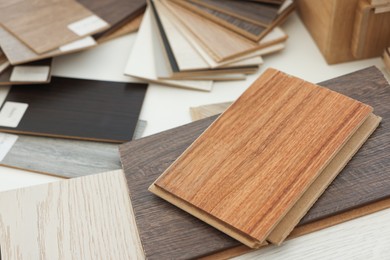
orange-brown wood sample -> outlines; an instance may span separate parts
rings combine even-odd
[[[258,247],[265,241],[267,237],[349,139],[372,112],[372,108],[362,103],[332,91],[301,80],[270,68],[177,159],[151,187],[151,191],[249,246]]]

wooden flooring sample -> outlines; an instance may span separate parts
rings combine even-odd
[[[225,111],[201,137],[197,139],[189,149],[162,174],[150,188],[152,192],[237,239],[248,246],[256,248],[261,245],[279,222],[293,206],[333,158],[371,113],[372,108],[355,100],[269,68],[244,94]],[[231,125],[238,126],[232,132]],[[261,112],[252,108],[262,108]],[[242,138],[233,138],[238,135]]]
[[[98,81],[57,77],[53,77],[50,84],[35,85],[32,87],[28,85],[12,86],[0,111],[0,131],[13,133],[77,139],[119,143],[132,140],[147,87],[147,84]],[[9,118],[7,116],[14,107],[18,111]]]
[[[132,1],[124,0],[98,0],[100,1],[92,0],[76,0],[80,3],[100,17],[110,25],[109,29],[95,36],[95,38],[98,38],[106,36],[110,34],[119,28],[143,13],[146,7],[146,0],[130,0]]]
[[[19,135],[15,143],[0,163],[2,165],[8,167],[22,169],[35,172],[67,178],[72,178],[120,169],[121,167],[118,150],[118,145],[105,143],[87,141],[69,140],[54,138],[27,136]],[[137,125],[136,131],[133,139],[140,139],[146,126],[146,121],[140,120]],[[1,133],[0,138],[8,134]],[[2,142],[0,147],[2,150]]]
[[[158,66],[169,66],[165,62],[165,58],[159,50],[160,46],[157,45],[158,41],[157,36],[154,32],[153,25],[153,19],[150,7],[145,12],[144,17],[137,35],[136,41],[134,42],[125,70],[125,74],[131,76],[147,81],[171,86],[198,90],[203,91],[211,91],[214,82],[210,80],[168,80],[159,79],[156,67]]]
[[[361,0],[356,11],[355,26],[354,26],[352,42],[352,52],[355,57],[360,59],[365,58],[378,57],[382,55],[384,49],[390,45],[390,11],[382,13],[375,13],[375,6],[373,6],[366,0]]]
[[[44,60],[38,61],[22,65],[15,66],[11,66],[2,72],[0,72],[0,85],[9,85],[14,84],[12,85],[29,84],[36,84],[49,83],[51,78],[51,69],[52,59],[46,59]]]
[[[128,143],[120,146],[121,159],[128,183],[138,229],[147,259],[189,259],[227,251],[249,252],[249,248],[242,247],[240,243],[236,241],[194,217],[148,192],[147,187],[179,157],[210,125],[217,117],[209,118]],[[374,133],[309,211],[292,234],[294,236],[301,235],[358,217],[390,206],[387,202],[384,206],[370,209],[370,205],[390,198],[390,162],[386,156],[377,156],[385,151],[390,151],[390,142],[388,134],[390,130],[390,109],[387,105],[390,101],[390,87],[380,71],[373,67],[334,79],[319,84],[373,105],[377,114],[383,117],[382,123]]]
[[[0,15],[0,22],[2,26],[14,35],[38,54],[53,50],[65,44],[78,40],[82,38],[102,31],[109,28],[109,25],[103,20],[75,1],[68,1],[62,2],[47,0],[42,0],[38,1],[21,1],[13,3],[6,7],[1,8]]]
[[[0,45],[7,58],[12,65],[24,64],[25,63],[44,59],[78,51],[95,46],[96,42],[93,38],[89,36],[71,43],[64,45],[57,49],[47,52],[40,54],[36,53],[11,34],[4,29],[0,27]]]
[[[138,245],[138,238],[133,236],[133,230],[132,211],[125,180],[124,173],[120,170],[95,175],[3,192],[0,193],[0,209],[1,213],[0,230],[1,256],[5,259],[71,259],[75,257],[79,259],[143,259],[142,248],[130,245]]]
[[[173,2],[164,0],[162,1],[168,8],[181,22],[187,28],[196,36],[195,40],[199,41],[204,49],[207,50],[216,62],[220,62],[244,55],[260,48],[258,44],[241,36],[207,19],[192,12]],[[223,44],[221,44],[221,39],[223,39]]]
[[[202,119],[220,114],[224,112],[233,102],[226,102],[222,103],[219,103],[206,105],[195,107],[190,107],[190,112],[192,121],[196,121]]]

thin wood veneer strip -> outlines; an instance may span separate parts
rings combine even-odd
[[[147,187],[177,159],[210,125],[216,118],[215,116],[166,131],[138,140],[127,143],[120,146],[121,159],[128,183],[138,230],[147,259],[192,259],[211,255],[212,259],[226,259],[252,250],[242,245],[237,241],[147,191]],[[324,228],[386,208],[390,207],[390,180],[389,176],[390,162],[382,152],[389,151],[390,144],[388,134],[390,127],[390,107],[386,104],[390,103],[390,88],[382,73],[375,66],[324,82],[318,84],[373,105],[377,113],[383,117],[382,123],[309,211],[289,237],[295,237]]]
[[[169,201],[187,211],[194,209],[191,213],[214,225],[219,224],[218,228],[251,247],[256,247],[262,244],[275,227],[293,206],[348,140],[366,119],[373,109],[357,101],[284,74],[275,70],[269,69],[199,138],[180,156],[149,189],[161,196],[174,196]],[[228,126],[234,122],[241,137],[237,139],[230,135],[237,135]],[[262,113],[253,111],[253,107],[263,107]],[[270,172],[279,174],[280,178],[270,178]],[[239,172],[243,172],[239,179],[235,177]],[[269,135],[278,131],[277,136]],[[260,147],[270,147],[265,151]],[[264,166],[262,160],[267,160]],[[303,159],[311,158],[308,162]],[[271,155],[273,160],[268,160]],[[259,170],[258,165],[263,165]]]

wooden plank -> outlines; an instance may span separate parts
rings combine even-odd
[[[93,0],[76,0],[81,4],[87,8],[107,22],[111,27],[107,30],[94,36],[96,40],[97,39],[109,35],[124,25],[136,18],[143,13],[146,7],[146,0],[134,0],[130,1],[124,0],[101,0],[97,1]]]
[[[10,33],[1,27],[0,28],[0,45],[7,58],[12,65],[16,65],[39,60],[52,57],[74,52],[89,48],[96,45],[96,41],[91,37],[86,37],[81,40],[76,41],[70,44],[64,45],[57,49],[41,54],[36,53],[25,45],[19,40]]]
[[[168,8],[180,21],[188,30],[190,30],[202,46],[216,62],[219,62],[231,59],[251,52],[259,49],[259,46],[255,43],[237,34],[190,11],[175,3],[168,1],[160,1],[165,4]],[[220,39],[224,39],[224,44],[220,44]]]
[[[0,226],[1,254],[4,259],[70,259],[76,256],[80,259],[140,259],[144,257],[137,237],[133,235],[133,222],[131,205],[123,172],[119,170],[95,175],[19,189],[0,193],[0,209],[1,213]]]
[[[196,107],[190,107],[190,112],[192,120],[192,121],[196,121],[202,119],[220,114],[224,112],[233,102],[225,102],[221,103],[217,103],[215,104],[204,105]]]
[[[190,80],[164,80],[158,79],[156,67],[158,63],[161,67],[168,64],[164,63],[164,58],[158,50],[159,46],[156,46],[157,41],[156,36],[153,32],[151,11],[148,7],[145,12],[143,20],[138,33],[136,41],[135,41],[125,69],[125,74],[150,82],[158,83],[175,87],[187,88],[204,91],[211,91],[213,83],[212,81]]]
[[[270,233],[308,188],[366,119],[373,109],[355,100],[269,68],[249,89],[220,116],[216,122],[184,152],[180,159],[174,162],[156,181],[150,188],[152,192],[230,235],[250,247],[259,247]],[[262,111],[253,110],[253,107],[263,107]],[[278,173],[278,178],[272,178],[273,173]],[[233,132],[230,125],[238,126]]]
[[[9,66],[7,69],[0,73],[0,85],[7,85],[36,84],[49,83],[51,79],[51,72],[52,58],[43,60],[16,66]]]
[[[21,135],[1,162],[0,164],[7,167],[15,168],[56,176],[67,178],[79,177],[92,174],[120,169],[121,167],[118,150],[118,145],[103,143],[86,141],[68,140],[52,138],[28,136]],[[140,139],[146,127],[146,121],[140,120],[138,122],[134,137],[134,139]],[[4,136],[9,134],[0,134]]]
[[[390,12],[379,13],[375,13],[375,6],[373,6],[366,0],[361,0],[356,11],[356,19],[354,28],[353,32],[352,45],[352,52],[355,57],[360,59],[364,58],[368,58],[380,56],[383,52],[384,49],[390,45]]]
[[[217,117],[212,117],[125,144],[120,146],[121,159],[128,183],[138,228],[146,256],[150,259],[180,259],[197,258],[240,246],[241,244],[194,217],[148,192],[146,188],[181,155]],[[390,109],[387,105],[390,101],[390,87],[380,71],[373,67],[319,84],[373,105],[376,112],[384,118],[381,125],[353,158],[344,170],[328,188],[307,214],[298,226],[302,226],[328,218],[390,197],[390,163],[386,156],[376,156],[383,151],[389,151],[389,140],[388,140]],[[341,222],[340,221],[330,221],[321,225],[321,229]],[[354,218],[368,213],[363,209],[353,214]],[[241,252],[248,252],[249,248],[245,247]],[[341,221],[345,221],[351,218],[345,217]]]
[[[31,86],[27,85],[14,85],[8,93],[1,111],[3,111],[7,102],[17,102],[17,104],[27,104],[28,108],[20,118],[20,122],[15,126],[1,124],[0,131],[13,133],[65,138],[121,143],[132,139],[147,88],[147,84],[135,83],[127,83],[52,77],[51,83]]]
[[[32,49],[38,54],[53,50],[65,44],[78,40],[82,38],[102,31],[109,28],[109,25],[103,20],[75,1],[60,2],[47,0],[41,0],[39,1],[23,1],[19,2],[7,1],[1,9],[0,16],[0,21],[3,27]]]

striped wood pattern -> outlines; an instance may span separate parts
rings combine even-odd
[[[121,170],[94,175],[14,190],[0,193],[0,233],[1,255],[4,259],[82,259],[144,259],[143,253],[138,238],[133,231],[134,219],[125,179],[123,172]]]
[[[199,138],[182,155],[155,183],[155,187],[185,203],[197,208],[207,215],[213,221],[220,223],[234,233],[254,241],[253,247],[262,243],[275,226],[291,208],[324,168],[363,122],[372,110],[369,106],[339,94],[292,77],[275,70],[269,69]],[[278,179],[269,173],[278,173]],[[253,107],[263,107],[261,112]],[[237,127],[232,131],[232,125]]]

